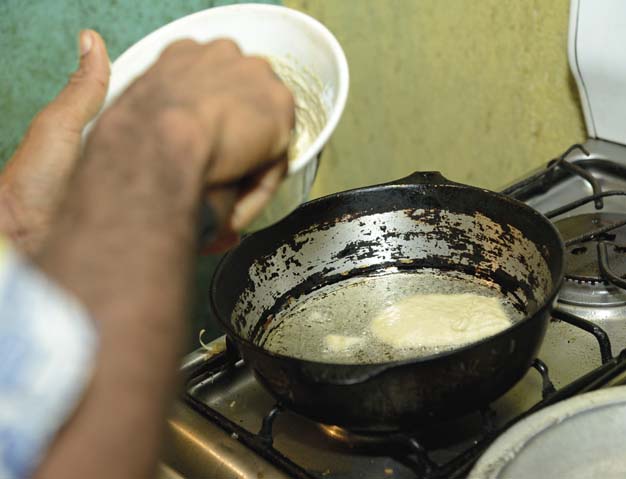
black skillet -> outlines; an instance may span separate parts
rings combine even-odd
[[[396,182],[338,193],[306,203],[281,222],[247,237],[221,260],[211,285],[211,306],[217,318],[261,383],[286,407],[319,422],[341,426],[356,431],[386,431],[412,428],[454,417],[486,405],[512,387],[528,371],[542,341],[563,275],[563,243],[552,222],[525,204],[493,192],[448,181],[438,173],[416,173]],[[275,315],[283,306],[320,287],[353,277],[387,271],[414,271],[423,268],[461,272],[490,283],[516,306],[522,319],[500,333],[464,347],[426,357],[373,364],[332,364],[321,360],[312,361],[272,353],[261,346],[280,324]]]

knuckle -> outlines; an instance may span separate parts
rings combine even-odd
[[[293,95],[287,87],[281,83],[277,83],[272,89],[272,97],[275,110],[279,118],[283,118],[287,129],[291,129],[295,123],[295,100]]]
[[[115,106],[104,111],[101,117],[98,119],[90,136],[90,141],[96,139],[107,144],[114,144],[119,143],[121,138],[125,138],[129,135],[133,134],[133,119],[127,115],[123,109]]]
[[[97,76],[93,76],[90,80],[92,87],[96,88],[99,90],[106,92],[108,89],[108,77],[105,78]]]
[[[274,74],[271,65],[266,59],[259,57],[246,57],[243,61],[243,65],[245,70],[250,74],[260,76],[265,76],[270,75],[271,78]]]
[[[225,55],[240,55],[241,51],[239,47],[236,42],[230,39],[224,38],[220,38],[222,39],[217,39],[209,43],[211,49]]]
[[[88,75],[85,69],[84,68],[80,68],[74,72],[70,75],[68,80],[68,84],[73,84],[80,83],[88,79]]]
[[[99,76],[92,74],[88,71],[82,68],[72,74],[69,78],[67,84],[68,86],[89,84],[89,88],[94,89],[98,91],[98,93],[106,92],[108,88],[108,78],[103,78]]]
[[[286,112],[291,114],[295,109],[295,99],[291,91],[285,86],[281,84],[276,90],[275,96],[280,107]]]
[[[178,40],[171,43],[161,52],[161,57],[166,58],[171,56],[175,56],[179,54],[183,51],[185,51],[199,44],[193,40],[189,39],[181,39],[183,40]]]

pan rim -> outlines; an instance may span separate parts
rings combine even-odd
[[[555,302],[564,280],[565,249],[563,240],[554,223],[537,210],[522,202],[503,194],[486,189],[457,183],[451,182],[440,184],[400,184],[396,183],[377,185],[357,188],[335,193],[306,202],[281,221],[265,229],[244,238],[239,245],[229,251],[220,258],[211,280],[209,295],[209,306],[212,314],[217,320],[227,335],[258,353],[278,359],[289,361],[296,361],[302,365],[313,368],[333,366],[338,368],[365,369],[382,368],[381,372],[392,368],[437,361],[441,359],[456,355],[495,340],[520,328],[535,317],[541,316],[547,309],[552,310]],[[560,247],[558,271],[556,275],[557,280],[553,284],[541,305],[533,314],[527,315],[502,331],[459,347],[420,357],[384,361],[373,363],[337,363],[312,360],[276,353],[262,347],[243,337],[234,330],[229,320],[222,317],[217,308],[217,279],[223,270],[226,263],[235,253],[240,246],[254,239],[257,234],[280,228],[282,224],[288,222],[292,216],[303,214],[303,211],[345,195],[358,193],[359,194],[382,189],[411,188],[426,187],[447,187],[469,189],[488,194],[495,198],[509,202],[512,206],[526,211],[551,230]]]

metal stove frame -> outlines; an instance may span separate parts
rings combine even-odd
[[[537,357],[532,366],[542,377],[542,399],[528,410],[514,417],[499,427],[495,427],[493,419],[495,414],[488,406],[481,414],[481,427],[471,446],[452,459],[442,464],[438,464],[430,458],[430,453],[421,444],[414,433],[391,433],[384,437],[385,450],[389,445],[402,452],[402,463],[410,466],[417,476],[426,479],[457,479],[466,476],[473,465],[491,443],[509,427],[537,411],[574,395],[626,381],[626,349],[614,358],[609,337],[602,328],[590,321],[576,316],[557,307],[553,310],[552,317],[565,322],[594,336],[597,342],[602,365],[558,390],[553,385],[547,365]],[[265,415],[260,430],[256,433],[247,430],[198,399],[193,392],[195,386],[208,380],[215,380],[239,365],[241,360],[237,355],[235,347],[227,340],[227,347],[225,351],[194,367],[188,376],[183,402],[190,408],[256,453],[295,479],[319,479],[320,475],[314,475],[289,459],[273,446],[273,425],[276,418],[284,409],[278,403]],[[604,198],[615,196],[626,196],[626,191],[603,191],[597,179],[588,171],[589,167],[607,169],[626,178],[626,167],[606,159],[592,157],[584,145],[576,144],[531,176],[506,188],[503,193],[522,201],[534,195],[548,191],[552,185],[569,175],[579,176],[587,182],[594,193],[547,212],[545,216],[552,219],[569,212],[583,205],[593,202],[596,210],[601,211],[604,207]],[[608,263],[607,241],[603,239],[608,232],[626,225],[626,219],[598,228],[568,240],[566,246],[596,240],[600,268],[604,281],[626,290],[626,281],[614,273]],[[574,159],[570,157],[577,152],[584,154]],[[376,436],[379,443],[382,437]]]

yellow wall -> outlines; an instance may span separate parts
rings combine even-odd
[[[315,196],[401,177],[414,170],[439,170],[452,179],[491,188],[496,188],[543,164],[573,143],[584,139],[585,131],[574,82],[567,67],[568,0],[284,0],[286,5],[306,12],[319,19],[331,29],[344,47],[351,70],[351,87],[349,101],[342,121],[324,155],[314,190]]]

